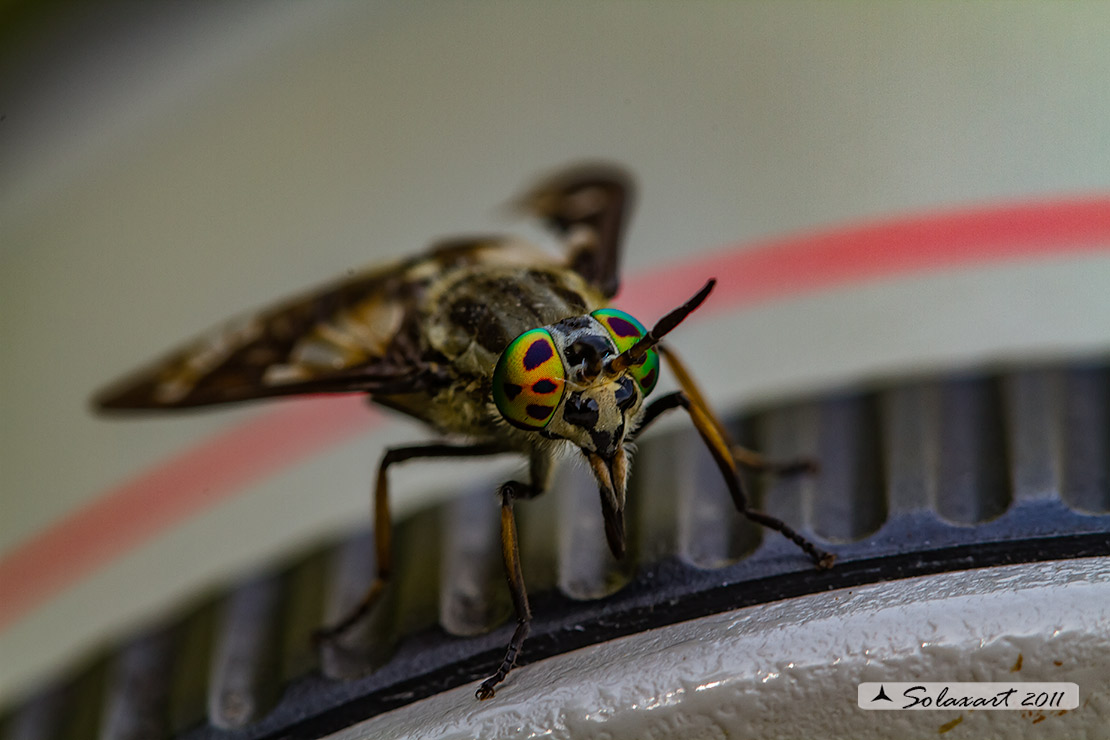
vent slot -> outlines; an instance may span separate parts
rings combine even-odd
[[[1062,496],[1068,504],[1080,511],[1102,514],[1110,512],[1110,370],[1104,367],[1085,367],[1071,370],[1066,375],[1064,416],[1065,441],[1063,455],[1064,479]]]
[[[941,383],[938,394],[941,437],[939,447],[936,506],[940,516],[949,522],[965,525],[981,524],[1002,516],[1012,501],[1009,458],[999,382],[995,379],[963,378]]]
[[[880,443],[879,402],[874,394],[843,397],[821,402],[818,407],[819,425],[819,447],[815,459],[820,461],[820,470],[812,484],[815,489],[813,528],[818,535],[829,542],[849,542],[861,539],[877,531],[887,518],[887,498],[883,449]]]

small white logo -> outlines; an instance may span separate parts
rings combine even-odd
[[[963,710],[968,709],[995,710],[1076,709],[1079,705],[1079,689],[1076,683],[1024,682],[1002,683],[990,682],[866,682],[858,685],[858,707],[869,710],[907,710],[922,709]]]

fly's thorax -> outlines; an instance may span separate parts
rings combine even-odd
[[[415,313],[411,343],[418,348],[423,362],[434,364],[441,380],[425,390],[400,397],[377,395],[375,401],[423,420],[444,434],[500,442],[513,449],[528,450],[545,441],[541,436],[524,434],[505,424],[491,400],[493,369],[500,355],[516,336],[532,327],[553,323],[564,317],[588,311],[603,303],[603,298],[578,275],[557,264],[535,259],[531,252],[522,252],[517,260],[494,262],[476,259],[446,267],[439,258],[437,271],[418,265],[427,274]],[[505,252],[495,252],[495,256],[504,257]]]
[[[590,311],[603,304],[603,298],[576,273],[562,265],[526,264],[475,265],[454,271],[433,284],[426,294],[423,303],[425,341],[431,350],[442,355],[461,376],[489,378],[502,352],[518,336],[529,329],[554,323],[566,317]]]

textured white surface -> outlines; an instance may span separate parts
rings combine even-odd
[[[404,737],[424,740],[466,738],[710,738],[908,738],[944,736],[951,738],[1035,737],[1110,738],[1110,559],[1091,559],[1000,567],[937,575],[818,594],[708,617],[617,640],[533,664],[516,671],[491,702],[477,703],[469,685],[392,712],[332,736],[333,740]],[[1055,681],[1079,684],[1080,708],[1070,712],[966,711],[868,712],[857,707],[856,685],[863,681]]]

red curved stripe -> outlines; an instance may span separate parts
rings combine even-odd
[[[685,302],[710,275],[720,279],[715,292],[694,317],[875,279],[990,262],[1080,254],[1110,248],[1110,196],[1016,204],[911,217],[742,245],[661,268],[628,281],[619,306],[650,323],[664,311]],[[0,562],[0,630],[66,587],[179,522],[236,494],[241,489],[380,423],[382,417],[367,410],[360,398],[335,397],[284,402],[187,450],[97,497],[89,504],[11,550]]]
[[[121,485],[103,492],[88,504],[14,548],[0,562],[0,630],[58,592],[172,526],[235,495],[250,485],[382,422],[383,416],[369,409],[363,399],[349,396],[289,400],[219,433],[141,473]]]
[[[1110,196],[1016,204],[923,215],[792,236],[733,247],[638,276],[628,284],[628,295],[619,297],[621,307],[649,323],[664,309],[684,303],[711,275],[719,279],[718,287],[696,315],[735,310],[755,304],[886,277],[993,262],[1081,253],[1110,248]]]

